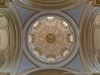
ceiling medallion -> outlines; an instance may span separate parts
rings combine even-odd
[[[28,46],[31,48],[29,48],[32,54],[33,54],[35,58],[43,62],[50,63],[54,63],[64,60],[71,52],[72,51],[71,48],[74,43],[75,40],[74,39],[73,30],[69,29],[71,28],[69,24],[70,23],[65,22],[64,20],[54,16],[45,16],[47,17],[43,17],[43,18],[38,20],[34,23],[30,29],[30,33],[28,35],[29,37],[28,38],[29,42],[27,43],[31,46]]]
[[[46,41],[49,43],[54,43],[55,41],[55,35],[51,33],[46,36]]]

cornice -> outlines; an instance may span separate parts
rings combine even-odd
[[[88,2],[88,0],[79,0],[81,1],[75,0],[71,0],[65,1],[67,0],[62,0],[60,3],[56,1],[57,2],[54,2],[50,1],[52,0],[48,1],[43,2],[45,1],[40,1],[36,0],[38,1],[34,0],[35,1],[31,0],[13,0],[12,2],[18,5],[19,6],[20,6],[27,9],[34,10],[40,10],[38,11],[45,10],[66,10],[74,8],[80,5],[86,3],[84,2]]]

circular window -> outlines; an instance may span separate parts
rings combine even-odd
[[[26,39],[25,43],[26,49],[24,49],[26,54],[29,56],[29,60],[31,57],[31,59],[34,63],[35,61],[38,62],[39,62],[43,64],[50,65],[58,64],[63,62],[68,59],[69,61],[70,59],[69,57],[72,55],[73,56],[77,53],[78,47],[76,43],[77,43],[77,37],[78,33],[76,29],[77,29],[76,25],[75,27],[70,23],[71,22],[65,19],[61,16],[57,15],[44,15],[46,16],[41,16],[33,21],[32,22],[29,27],[28,24],[25,29],[26,31],[25,36],[28,36],[24,38]],[[35,63],[39,65],[41,64],[37,63]],[[76,51],[76,52],[73,51],[77,50]],[[76,34],[77,32],[77,36]]]

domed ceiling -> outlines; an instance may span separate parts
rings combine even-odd
[[[73,45],[73,43],[75,40],[74,41],[74,36],[73,31],[69,25],[70,24],[64,21],[60,18],[51,16],[46,16],[48,17],[44,17],[34,23],[30,30],[29,36],[29,40],[30,48],[32,49],[30,49],[32,53],[33,53],[35,57],[44,62],[49,63],[54,63],[58,62],[62,60],[68,55],[71,53],[72,49],[71,49]]]
[[[24,32],[23,33],[25,37],[23,38],[24,44],[24,49],[25,53],[29,58],[34,63],[39,65],[42,66],[44,66],[40,64],[43,64],[47,66],[49,65],[53,65],[58,66],[58,63],[63,65],[70,61],[76,54],[78,50],[78,29],[76,24],[69,16],[65,15],[64,17],[66,18],[70,18],[70,20],[64,19],[62,16],[58,15],[54,12],[55,13],[49,13],[52,15],[44,15],[44,16],[41,14],[50,14],[46,12],[42,12],[40,13],[36,13],[37,17],[35,16],[32,17],[29,21],[30,22],[27,22],[24,28]],[[63,14],[65,13],[61,13],[59,14]],[[35,19],[32,19],[33,18]],[[59,66],[62,66],[60,65]]]
[[[89,0],[13,0],[13,2],[20,6],[31,9],[35,10],[33,9],[38,10],[36,9],[40,10],[45,9],[45,10],[52,9],[50,10],[58,9],[62,10],[63,9],[69,9],[77,6],[86,2],[87,1]]]

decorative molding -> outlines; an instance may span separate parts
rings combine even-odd
[[[71,55],[73,50],[74,50],[76,42],[76,37],[75,32],[73,27],[72,27],[70,22],[66,21],[61,17],[57,16],[56,14],[54,15],[51,14],[52,17],[51,17],[48,15],[45,16],[45,14],[42,18],[42,16],[38,18],[36,22],[35,21],[32,25],[27,31],[28,34],[25,36],[29,37],[27,39],[27,45],[31,45],[29,46],[28,47],[29,52],[35,57],[33,58],[35,58],[41,61],[42,62],[49,64],[53,64],[60,63],[58,62],[65,60],[63,59],[68,59],[66,58],[71,56],[69,55]],[[67,24],[66,26],[64,25]],[[66,51],[68,52],[65,52]]]
[[[100,72],[100,65],[97,60],[97,56],[98,50],[95,49],[94,44],[94,27],[97,28],[98,28],[98,26],[96,27],[94,26],[94,22],[93,24],[95,18],[100,11],[100,9],[96,8],[94,8],[91,2],[86,6],[86,7],[83,12],[80,22],[80,53],[83,65],[86,70],[86,71],[91,72],[95,72],[93,73],[98,72]],[[88,19],[87,17],[88,15]]]
[[[34,10],[56,10],[54,9],[59,10],[66,10],[64,9],[68,10],[66,9],[71,9],[85,3],[86,2],[88,2],[88,0],[58,0],[60,1],[56,0],[43,0],[45,1],[41,0],[13,0],[11,1],[18,5],[24,8]]]
[[[21,26],[20,19],[15,15],[19,15],[15,13],[17,12],[13,11],[16,10],[12,4],[13,3],[10,4],[8,9],[4,8],[6,9],[0,9],[0,12],[6,17],[9,27],[9,33],[10,31],[9,40],[10,40],[8,52],[10,54],[6,57],[8,57],[5,63],[1,69],[0,68],[0,72],[9,72],[9,70],[11,74],[12,72],[12,75],[16,75],[14,73],[16,72],[19,66],[19,64],[21,59],[22,58],[20,57],[22,52],[21,45],[22,47],[21,42],[22,44],[21,37]],[[14,65],[14,68],[9,68],[12,67],[13,67]]]
[[[56,73],[54,74],[59,73],[56,75],[59,75],[59,74],[62,75],[68,75],[66,74],[71,75],[69,74],[74,75],[88,75],[83,73],[70,69],[66,68],[44,68],[46,67],[42,68],[30,69],[18,74],[15,75],[35,75],[39,74],[37,73],[42,74],[40,75],[49,74],[47,73],[52,74],[54,72]],[[89,75],[91,75],[90,73]],[[44,71],[45,71],[45,72],[44,73]],[[39,72],[40,72],[41,73],[39,73]],[[36,74],[34,74],[34,73],[35,73]]]

